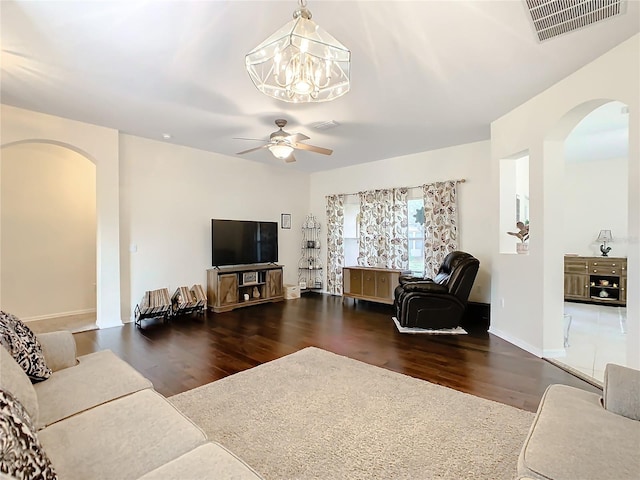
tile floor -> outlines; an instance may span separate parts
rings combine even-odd
[[[596,381],[600,386],[604,378],[604,367],[608,363],[626,364],[626,308],[622,307],[594,305],[565,302],[565,334],[568,325],[566,356],[554,359],[554,363],[563,364]],[[571,320],[570,327],[568,324],[569,316]]]

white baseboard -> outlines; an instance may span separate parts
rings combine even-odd
[[[542,359],[544,352],[540,349],[529,344],[521,340],[492,327],[490,327],[488,332],[499,337],[508,342]]]
[[[64,317],[85,314],[96,313],[96,309],[94,308],[92,309],[88,309],[50,314],[30,317],[20,318],[24,322],[29,322],[49,319],[54,318]]]
[[[566,351],[564,348],[560,349],[540,349],[507,334],[490,326],[488,332],[495,335],[512,344],[540,358],[561,358],[566,356]]]
[[[566,356],[566,351],[563,347],[563,349],[547,349],[543,351],[543,358],[561,358]]]

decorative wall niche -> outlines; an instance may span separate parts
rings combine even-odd
[[[528,233],[529,225],[529,153],[525,151],[500,160],[500,218],[499,225],[500,253],[511,254],[515,253],[528,254],[529,237]]]

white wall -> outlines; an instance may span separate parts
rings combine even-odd
[[[354,193],[364,190],[393,187],[410,187],[438,181],[465,179],[465,183],[458,185],[459,217],[460,234],[459,239],[459,248],[476,256],[480,262],[480,270],[470,297],[472,301],[490,303],[490,283],[492,240],[486,233],[495,215],[491,205],[490,164],[490,142],[484,141],[384,160],[311,174],[310,209],[320,220],[326,233],[326,195]],[[326,266],[326,250],[323,246],[321,253],[323,261]]]
[[[121,325],[120,310],[120,270],[119,247],[118,156],[118,134],[115,130],[30,111],[6,105],[0,105],[0,114],[3,120],[0,124],[1,154],[11,145],[23,142],[39,142],[56,144],[73,150],[86,157],[96,165],[97,247],[96,267],[97,271],[97,323],[100,328]]]
[[[640,91],[640,34],[638,34],[501,118],[492,123],[491,146],[492,164],[493,208],[498,208],[499,160],[521,151],[530,150],[530,200],[532,232],[529,255],[502,255],[495,249],[493,255],[492,284],[492,332],[540,356],[554,356],[562,353],[563,275],[564,231],[564,140],[574,126],[587,114],[608,101],[617,100],[629,105],[629,164],[627,181],[628,197],[628,240],[627,248],[629,271],[627,314],[628,326],[627,343],[628,365],[640,368],[640,299],[637,293],[640,289]],[[499,234],[497,220],[490,231],[496,245]]]
[[[206,286],[206,269],[211,265],[210,250],[210,218],[251,219],[280,222],[280,213],[291,213],[292,229],[279,231],[279,262],[284,265],[284,279],[286,283],[297,283],[297,264],[300,254],[301,224],[309,209],[309,175],[295,172],[284,165],[269,166],[241,158],[224,156],[150,140],[120,134],[116,131],[62,118],[2,105],[1,116],[2,154],[22,142],[49,143],[71,149],[91,160],[96,166],[97,236],[97,310],[98,324],[101,328],[118,325],[131,319],[134,306],[138,303],[145,290],[165,287],[171,290],[178,286],[200,283]],[[129,252],[132,245],[137,247],[137,253]]]
[[[75,152],[59,146],[41,143],[23,143],[7,147],[3,152],[1,166],[2,170],[1,207],[2,240],[1,244],[2,308],[27,320],[81,313],[95,312],[96,254],[96,195],[95,166],[91,161]]]
[[[120,136],[121,247],[123,295],[123,318],[129,317],[147,289],[169,288],[171,295],[178,286],[191,286],[197,282],[206,288],[206,269],[211,267],[210,219],[215,218],[280,222],[281,212],[293,215],[291,229],[279,229],[279,263],[284,265],[284,282],[297,284],[297,266],[300,255],[301,225],[308,210],[309,175],[291,169],[275,160],[273,167],[238,157],[230,157],[127,135]]]
[[[565,163],[564,216],[564,252],[588,256],[600,256],[600,242],[595,241],[601,229],[610,229],[615,242],[607,244],[612,248],[609,257],[626,257],[628,237],[628,187],[627,183],[628,167],[627,157],[576,163]]]

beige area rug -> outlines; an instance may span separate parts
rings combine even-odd
[[[241,457],[267,479],[493,479],[512,479],[515,475],[518,455],[533,418],[532,413],[462,393],[315,348],[310,347],[290,355],[174,396],[169,400],[204,429],[209,438],[222,444]]]

